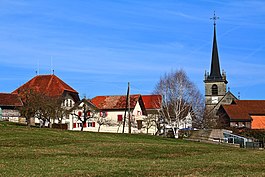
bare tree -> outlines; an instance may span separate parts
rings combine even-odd
[[[19,94],[23,103],[23,107],[21,107],[20,111],[21,115],[25,117],[26,119],[27,125],[30,126],[30,119],[33,118],[38,118],[40,122],[40,127],[42,127],[47,123],[51,128],[51,120],[55,120],[56,119],[60,116],[61,119],[64,116],[58,114],[63,114],[64,112],[63,108],[61,107],[62,99],[61,97],[54,97],[48,96],[40,92],[37,92],[33,90],[21,90]]]
[[[185,70],[178,70],[174,72],[167,73],[162,77],[160,79],[156,86],[154,93],[162,95],[162,108],[160,112],[161,117],[164,119],[164,124],[165,122],[172,128],[175,138],[178,138],[178,133],[180,122],[185,118],[187,113],[190,112],[191,115],[197,119],[202,119],[203,115],[203,104],[204,106],[203,98],[201,94],[198,89],[193,82],[192,83],[184,71]]]
[[[111,120],[107,118],[102,116],[98,116],[97,118],[97,122],[99,126],[98,128],[98,132],[100,132],[100,129],[102,125],[110,126],[113,125],[112,121]]]
[[[31,124],[31,118],[34,118],[38,112],[40,107],[40,102],[42,102],[43,95],[32,90],[20,90],[19,94],[21,99],[23,103],[23,105],[20,109],[20,114],[26,118],[26,122],[29,127]]]

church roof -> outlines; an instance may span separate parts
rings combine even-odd
[[[14,93],[18,94],[26,90],[31,90],[48,95],[49,96],[60,96],[66,91],[76,94],[78,94],[79,93],[55,75],[38,75],[33,78],[20,87],[13,91],[12,93]]]

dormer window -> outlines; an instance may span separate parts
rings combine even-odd
[[[212,95],[218,95],[218,87],[215,83],[213,86],[212,84]]]

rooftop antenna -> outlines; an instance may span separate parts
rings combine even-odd
[[[54,75],[53,62],[53,58],[52,55],[50,59],[51,61],[51,67],[50,65],[51,69],[50,67],[51,71],[51,75],[52,73]]]
[[[39,76],[39,58],[37,61],[37,68],[35,72],[37,76],[38,74]]]
[[[240,101],[240,92],[238,92],[238,98]]]
[[[230,87],[228,87],[228,92],[230,92]]]

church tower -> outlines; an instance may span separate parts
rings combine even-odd
[[[227,92],[226,88],[227,86],[228,81],[226,79],[226,75],[224,71],[223,70],[221,74],[220,67],[217,44],[216,33],[216,20],[219,18],[214,15],[213,19],[214,21],[214,27],[213,44],[212,53],[210,74],[205,72],[205,81],[204,79],[205,87],[205,107],[208,112],[213,112],[211,111],[215,110],[214,113],[216,112],[216,107],[221,100],[223,99]]]

